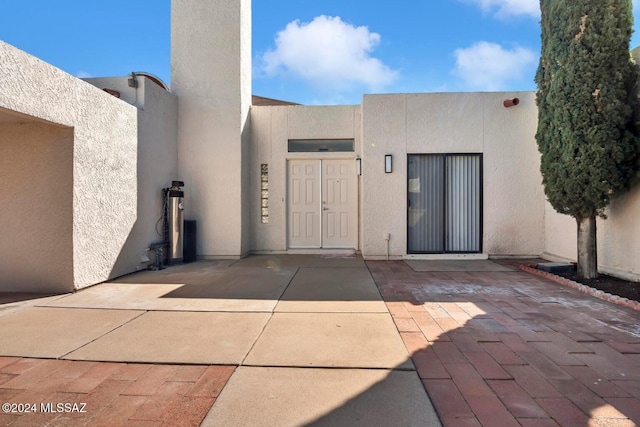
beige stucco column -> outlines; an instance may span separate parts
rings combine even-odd
[[[248,184],[248,118],[251,99],[251,0],[213,0],[209,1],[187,0],[172,0],[171,24],[171,89],[178,97],[178,140],[179,178],[185,182],[185,219],[197,219],[198,235],[198,257],[209,258],[243,256],[248,250],[249,206],[248,192],[242,187]]]

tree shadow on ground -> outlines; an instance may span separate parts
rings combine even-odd
[[[405,344],[422,382],[444,426],[477,425],[489,426],[546,425],[579,426],[602,425],[640,425],[640,337],[630,332],[639,319],[637,313],[595,299],[521,272],[415,272],[403,262],[367,262]],[[392,370],[387,378],[309,425],[337,425],[344,421],[360,425],[367,407],[383,408],[383,413],[390,406],[411,408],[406,396],[398,395],[382,399],[383,390],[393,389]],[[399,419],[396,425],[416,425],[407,420]]]
[[[482,271],[417,272],[401,261],[366,263],[418,372],[408,371],[401,364],[391,370],[378,370],[380,375],[356,391],[333,399],[334,405],[311,422],[304,404],[314,397],[316,383],[308,386],[298,414],[310,425],[427,425],[438,422],[430,417],[426,390],[443,425],[564,425],[568,426],[640,424],[640,314],[519,271]],[[263,402],[272,410],[288,410],[292,402]],[[198,275],[211,280],[214,266]],[[162,273],[169,282],[179,269]],[[339,377],[335,387],[347,386]],[[128,277],[127,281],[140,282],[140,277]],[[260,408],[249,408],[261,417]],[[156,276],[154,271],[149,278],[155,284]],[[389,421],[389,414],[395,414],[396,419]],[[314,298],[327,299],[323,294]]]

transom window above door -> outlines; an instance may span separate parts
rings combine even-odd
[[[354,152],[354,139],[290,139],[288,142],[288,152]]]

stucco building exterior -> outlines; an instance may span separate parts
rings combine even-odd
[[[575,260],[575,221],[554,212],[545,199],[536,142],[537,111],[534,92],[476,93],[439,93],[364,95],[360,105],[335,106],[271,105],[251,105],[251,5],[249,0],[200,2],[172,0],[172,79],[170,88],[143,72],[122,77],[81,80],[0,41],[0,175],[5,186],[0,194],[0,219],[6,229],[0,249],[0,291],[69,292],[148,267],[149,246],[159,240],[157,226],[162,204],[162,189],[177,179],[185,182],[185,217],[197,221],[197,252],[200,259],[239,258],[251,253],[361,253],[365,259],[470,258],[529,256]],[[599,258],[601,271],[640,279],[640,188],[635,189],[608,208],[609,220],[599,222]],[[520,104],[505,109],[503,101],[518,97]],[[117,91],[119,99],[101,89]]]

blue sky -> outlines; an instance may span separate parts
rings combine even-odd
[[[253,0],[253,94],[308,104],[342,104],[359,103],[363,93],[522,90],[535,90],[533,79],[540,50],[539,0],[402,0],[374,2],[370,0]],[[0,38],[76,76],[111,76],[124,75],[132,71],[147,71],[170,83],[170,0],[113,0],[97,2],[82,0],[22,0],[3,2],[0,18]],[[631,47],[640,46],[640,35],[634,34]],[[634,18],[640,19],[637,7]]]

